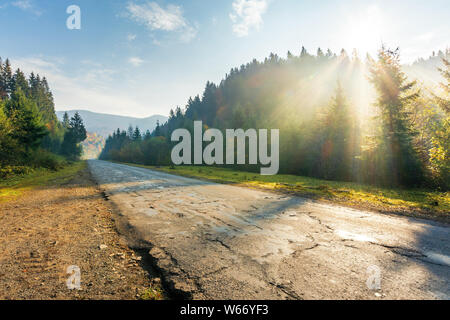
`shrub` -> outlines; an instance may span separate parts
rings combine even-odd
[[[40,149],[32,153],[31,158],[30,165],[36,168],[44,168],[55,171],[61,169],[68,164],[64,157],[56,155],[44,150]]]
[[[15,176],[20,175],[28,174],[34,171],[33,170],[32,168],[27,166],[2,166],[4,167],[0,167],[0,178],[4,179]]]

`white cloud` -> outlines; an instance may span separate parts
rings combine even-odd
[[[28,0],[20,0],[12,3],[12,5],[19,8],[24,10],[31,9],[32,7],[31,2]]]
[[[137,35],[133,34],[128,34],[127,36],[127,40],[131,42],[132,41],[134,41],[137,37]]]
[[[112,88],[108,85],[113,81],[112,75],[116,73],[115,71],[100,67],[94,69],[91,62],[86,62],[87,69],[82,72],[78,75],[69,76],[62,69],[65,65],[64,59],[47,58],[40,56],[35,57],[17,58],[12,61],[14,68],[18,67],[23,71],[28,74],[32,72],[40,74],[41,77],[46,77],[48,81],[55,98],[56,110],[83,109],[91,109],[99,112],[124,114],[124,106],[127,106],[128,110],[145,110],[145,105],[123,93]]]
[[[145,61],[138,57],[130,57],[128,61],[131,64],[136,67],[140,66],[141,64],[145,62]]]
[[[233,11],[234,12],[230,14],[230,18],[233,23],[232,29],[235,34],[239,37],[243,37],[248,36],[250,30],[252,29],[259,30],[263,23],[262,15],[266,12],[268,5],[268,0],[235,0],[232,5]]]
[[[38,15],[38,16],[42,14],[42,13],[43,12],[36,8],[36,7],[32,1],[33,0],[19,0],[12,2],[11,5],[18,8],[22,10],[31,12],[36,15]]]
[[[165,9],[154,2],[147,2],[143,4],[137,4],[130,1],[127,6],[129,17],[135,21],[146,26],[149,30],[154,31],[176,32],[180,34],[180,40],[184,42],[188,42],[195,38],[198,29],[197,25],[193,25],[187,21],[183,15],[182,7],[169,4]]]

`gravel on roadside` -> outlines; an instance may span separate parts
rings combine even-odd
[[[142,257],[136,252],[129,248],[124,238],[118,234],[114,220],[113,209],[91,179],[88,169],[83,169],[74,179],[63,185],[57,185],[35,189],[12,201],[0,203],[0,299],[155,299],[164,297],[158,276],[146,267]],[[71,283],[76,286],[77,268],[79,268],[80,288],[69,290],[67,283],[68,279],[72,279]]]

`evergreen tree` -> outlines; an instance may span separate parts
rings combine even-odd
[[[159,120],[157,120],[156,127],[153,134],[156,138],[157,137],[161,136],[161,129],[160,125]]]
[[[321,48],[319,47],[317,51],[317,57],[319,58],[323,58],[325,56]]]
[[[12,138],[17,140],[21,145],[25,147],[25,151],[28,155],[29,150],[38,147],[43,137],[45,137],[48,133],[44,125],[42,125],[40,117],[37,110],[36,104],[25,96],[20,89],[11,95],[11,99],[8,100],[5,105],[5,113],[13,125],[13,130],[11,134]]]
[[[146,130],[144,137],[144,140],[149,140],[151,138],[151,134],[150,130]]]
[[[308,56],[309,55],[305,47],[303,45],[302,47],[300,57],[303,58]]]
[[[19,69],[17,69],[12,78],[12,82],[11,86],[12,92],[16,91],[20,89],[25,95],[26,97],[30,97],[30,88],[27,80],[24,73]]]
[[[374,85],[378,93],[378,99],[376,105],[379,111],[379,119],[381,124],[381,128],[377,143],[377,150],[381,164],[378,168],[384,175],[384,182],[394,185],[418,185],[423,179],[423,170],[416,151],[413,147],[412,142],[414,135],[411,125],[410,115],[407,110],[407,104],[418,98],[418,92],[411,92],[414,88],[416,82],[406,82],[406,77],[401,70],[399,55],[399,50],[388,50],[383,47],[379,52],[377,62],[372,61],[370,68],[371,75],[370,80]]]
[[[435,130],[432,139],[432,147],[429,152],[430,154],[430,162],[432,166],[432,169],[436,175],[437,183],[446,189],[450,189],[450,62],[443,58],[444,68],[439,69],[446,83],[441,83],[444,92],[444,96],[435,96],[437,103],[445,113],[440,124]]]
[[[132,139],[135,141],[140,141],[142,140],[142,136],[140,130],[138,126],[136,126],[135,130],[134,130]]]
[[[77,111],[74,116],[70,120],[69,127],[64,136],[64,139],[61,148],[63,154],[70,158],[75,159],[80,158],[82,151],[82,146],[79,144],[87,138],[87,133],[85,128],[81,117]]]
[[[131,140],[133,139],[134,131],[133,127],[131,125],[128,127],[127,134],[128,138]]]
[[[75,138],[77,141],[77,143],[81,142],[85,140],[87,136],[87,133],[82,119],[78,112],[76,112],[70,121],[70,127],[71,131],[73,131]]]
[[[5,63],[3,63],[1,57],[0,60],[0,99],[2,100],[7,99],[12,92],[11,89],[12,79],[12,75],[11,66],[9,60],[10,59],[6,59]]]
[[[448,114],[450,114],[450,61],[444,58],[442,58],[442,60],[444,64],[444,68],[438,68],[441,73],[444,79],[447,83],[442,82],[441,84],[440,84],[442,88],[444,93],[444,97],[436,96],[439,106]]]
[[[3,69],[3,78],[4,76],[6,94],[9,96],[11,95],[12,91],[12,70],[11,65],[9,59],[6,59]]]
[[[0,100],[0,166],[15,162],[19,154],[20,144],[14,139],[13,139],[12,135],[14,128],[10,120],[6,115],[4,111],[4,103]]]
[[[63,116],[63,121],[62,123],[64,128],[67,129],[69,128],[70,124],[69,116],[67,112],[65,112]]]
[[[320,167],[321,176],[326,179],[349,181],[352,177],[352,161],[355,154],[354,145],[355,121],[347,101],[344,95],[343,89],[340,82],[338,82],[335,94],[332,100],[331,104],[326,113],[321,126],[322,130],[321,134],[322,144]]]

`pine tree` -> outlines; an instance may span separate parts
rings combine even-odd
[[[3,65],[1,58],[0,59],[0,99],[3,100],[8,98],[12,92],[11,88],[12,82],[12,75],[11,66],[8,58]]]
[[[27,80],[24,73],[19,69],[17,69],[12,78],[11,88],[12,92],[14,92],[20,89],[25,95],[25,96],[29,98],[30,96],[30,88]]]
[[[216,91],[217,89],[214,83],[208,81],[207,83],[202,97],[200,114],[203,116],[201,118],[207,125],[212,126],[218,107],[216,96]]]
[[[70,121],[70,129],[74,134],[77,143],[79,143],[85,140],[87,136],[87,133],[82,119],[78,112],[76,112]]]
[[[6,59],[3,69],[3,75],[5,83],[6,94],[9,96],[11,95],[12,91],[12,72],[11,65],[9,59]]]
[[[319,58],[323,58],[325,56],[321,48],[319,47],[317,51],[317,57]]]
[[[23,92],[20,89],[13,93],[5,105],[5,113],[13,125],[13,131],[10,136],[16,140],[25,147],[26,154],[28,154],[31,149],[35,149],[39,145],[41,141],[48,133],[44,125],[42,125],[40,117],[38,114],[36,104],[25,96]]]
[[[76,159],[80,157],[82,152],[82,146],[78,144],[87,139],[87,133],[85,128],[81,117],[77,111],[74,116],[70,120],[69,127],[64,136],[64,139],[61,148],[63,154],[72,159]]]
[[[137,125],[133,133],[132,139],[135,141],[140,141],[142,140],[142,136],[140,130],[138,126]]]
[[[10,134],[14,132],[14,127],[11,122],[9,117],[7,117],[4,111],[4,104],[0,99],[0,166],[12,163],[18,160],[17,158],[18,156],[20,145]]]
[[[6,98],[7,97],[6,88],[6,83],[4,75],[4,71],[3,62],[0,56],[0,102]]]
[[[416,185],[423,181],[423,169],[419,160],[416,150],[414,150],[412,142],[414,135],[411,125],[410,115],[407,110],[407,104],[418,98],[418,91],[412,92],[416,82],[406,82],[406,77],[401,70],[399,55],[399,50],[388,50],[383,47],[379,52],[377,62],[372,62],[370,68],[370,80],[374,85],[378,93],[378,99],[376,105],[379,111],[379,118],[381,125],[381,131],[378,137],[377,146],[380,160],[383,164],[377,169],[383,171],[385,182],[395,185]]]
[[[134,130],[132,126],[131,125],[128,127],[127,134],[128,137],[131,141],[133,138]]]
[[[343,89],[340,82],[338,81],[335,94],[327,111],[323,120],[321,127],[323,131],[321,133],[323,141],[322,144],[320,168],[321,174],[325,179],[341,180],[346,181],[351,180],[352,176],[352,160],[355,154],[354,145],[355,121],[354,117],[351,112],[350,107],[345,97]]]
[[[303,45],[302,47],[300,57],[303,58],[309,56],[309,55],[305,47]]]
[[[442,58],[442,60],[444,64],[444,68],[438,68],[441,73],[444,79],[448,83],[443,83],[443,82],[440,84],[444,92],[445,97],[440,97],[438,96],[436,97],[439,105],[447,114],[450,114],[450,61],[446,59]]]
[[[287,59],[290,60],[294,58],[294,56],[289,50],[287,53]]]
[[[450,189],[450,62],[443,58],[444,68],[439,69],[446,83],[442,82],[441,85],[443,89],[443,96],[435,96],[437,103],[445,113],[445,114],[439,127],[435,131],[432,138],[432,147],[429,152],[432,169],[436,175],[437,183],[446,189]]]
[[[69,116],[67,112],[65,112],[63,116],[63,122],[62,120],[63,128],[68,129],[70,125],[70,123]]]
[[[161,136],[161,129],[160,125],[159,120],[157,120],[156,127],[153,134],[156,138],[157,137]]]

